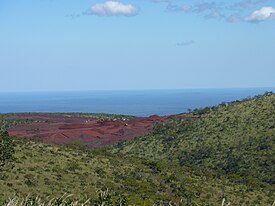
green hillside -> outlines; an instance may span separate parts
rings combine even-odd
[[[216,107],[197,110],[188,115],[198,117],[191,120],[173,120],[155,125],[155,133],[150,135],[126,142],[101,150],[48,145],[29,141],[14,140],[16,144],[14,167],[6,170],[0,170],[0,205],[14,197],[39,196],[43,199],[61,196],[65,193],[74,195],[72,199],[83,200],[91,199],[88,205],[95,205],[103,199],[98,197],[98,191],[104,191],[108,188],[110,195],[104,199],[106,205],[168,205],[174,203],[178,205],[221,205],[223,198],[231,205],[270,205],[274,202],[275,124],[275,95],[268,94],[251,99],[222,105]]]
[[[15,167],[12,170],[1,173],[0,182],[0,198],[2,202],[6,201],[8,197],[21,196],[39,196],[43,198],[50,197],[58,197],[64,194],[74,194],[75,199],[86,199],[91,198],[94,202],[97,198],[97,191],[103,191],[108,189],[116,194],[113,198],[119,197],[118,194],[124,196],[127,200],[129,204],[144,205],[148,205],[172,202],[178,203],[182,201],[187,204],[188,202],[200,205],[219,205],[225,196],[228,201],[238,203],[270,203],[271,201],[267,190],[261,191],[247,186],[241,183],[232,182],[224,178],[217,178],[200,175],[195,174],[190,168],[181,166],[177,164],[165,161],[151,161],[133,157],[125,157],[118,155],[113,155],[103,151],[82,151],[77,149],[65,148],[31,142],[27,143],[17,143]]]
[[[169,122],[158,123],[155,127],[155,134],[135,139],[134,141],[121,144],[117,148],[113,148],[112,152],[118,152],[130,156],[137,156],[148,159],[155,160],[167,159],[174,162],[178,162],[182,166],[191,167],[198,174],[202,174],[212,176],[219,176],[224,175],[238,182],[244,182],[250,185],[257,186],[268,186],[275,183],[275,163],[275,95],[267,92],[265,95],[246,100],[220,104],[220,106],[195,110],[192,114],[199,116],[199,118],[190,120],[173,120]]]

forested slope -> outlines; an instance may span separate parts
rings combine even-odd
[[[236,181],[245,182],[253,186],[270,185],[274,184],[275,179],[274,175],[275,155],[275,95],[267,92],[265,95],[246,100],[220,104],[216,107],[200,109],[193,111],[193,115],[199,116],[199,119],[187,120],[173,120],[168,122],[158,123],[155,127],[155,133],[151,135],[138,138],[130,142],[125,142],[112,149],[112,152],[154,160],[167,159],[174,162],[178,162],[180,165],[190,167],[199,174],[215,176],[225,175]]]

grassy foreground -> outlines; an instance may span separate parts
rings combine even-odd
[[[157,124],[153,134],[100,150],[90,150],[83,148],[74,148],[67,146],[55,146],[35,142],[15,140],[17,144],[15,156],[15,168],[0,172],[0,205],[80,205],[84,203],[88,205],[205,205],[256,205],[272,205],[274,201],[275,129],[275,95],[267,94],[251,99],[193,111],[193,115],[200,116],[195,120],[174,120]],[[72,194],[66,201],[61,198],[65,194]],[[108,190],[108,192],[98,192]]]

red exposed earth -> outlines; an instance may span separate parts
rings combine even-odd
[[[99,120],[91,118],[73,117],[67,117],[63,115],[39,114],[22,114],[9,117],[15,119],[26,119],[41,122],[34,122],[34,123],[18,125],[8,130],[11,136],[35,138],[46,143],[62,144],[69,143],[75,143],[92,147],[100,147],[117,143],[123,140],[129,140],[142,135],[148,134],[153,131],[153,124],[160,121],[164,121],[175,118],[179,118],[179,116],[166,116],[162,117],[158,116],[154,116],[143,118],[139,117],[128,119],[121,119]],[[181,116],[182,119],[187,117]]]

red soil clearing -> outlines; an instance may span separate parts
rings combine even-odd
[[[19,125],[8,130],[11,136],[35,138],[47,143],[62,144],[73,143],[77,143],[82,145],[86,145],[90,147],[100,147],[117,143],[123,140],[130,140],[136,137],[148,134],[153,131],[153,124],[160,121],[164,121],[180,117],[170,116],[161,117],[159,116],[153,116],[146,118],[135,118],[128,120],[115,120],[117,119],[100,121],[95,119],[74,117],[66,117],[61,115],[39,114],[20,114],[22,115],[12,116],[7,118],[22,119],[37,120],[46,122]],[[187,118],[183,116],[179,118]]]

